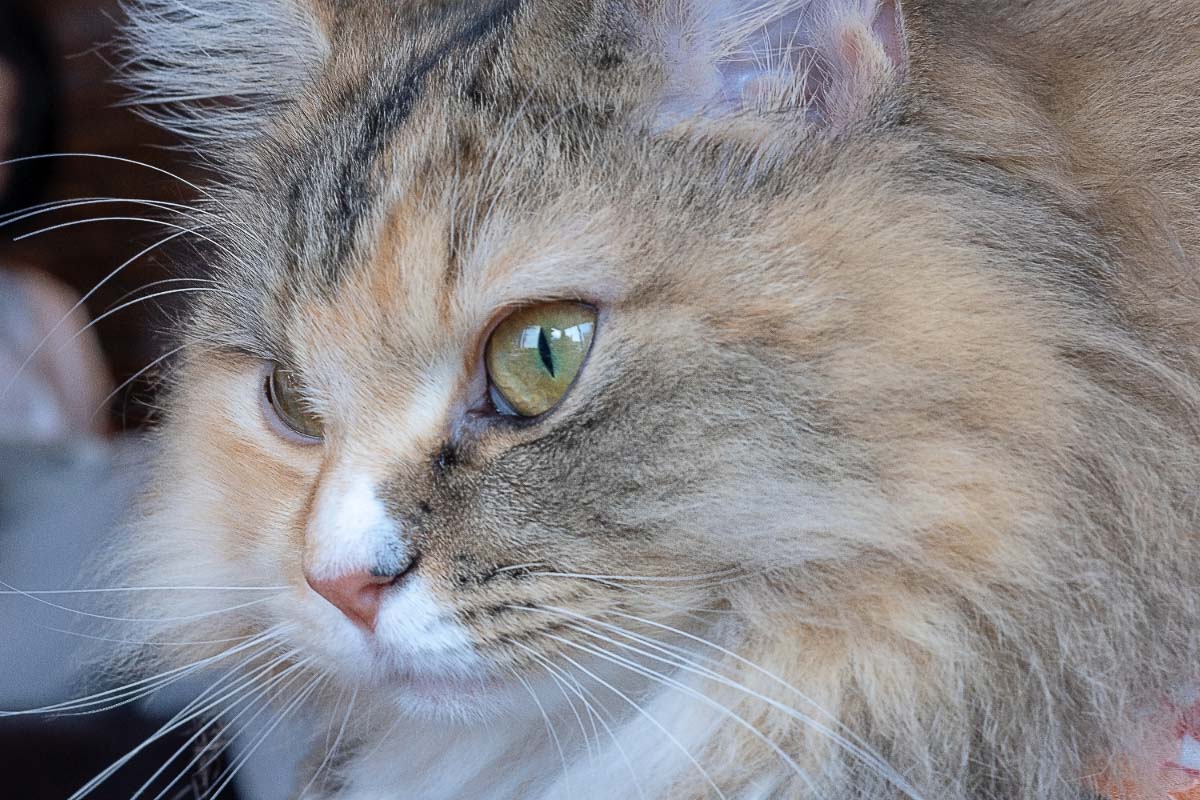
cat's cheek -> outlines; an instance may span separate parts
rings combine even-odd
[[[284,443],[270,431],[259,407],[259,372],[256,364],[234,362],[222,364],[208,362],[197,365],[180,389],[172,422],[183,492],[206,497],[203,529],[221,540],[211,542],[218,552],[229,553],[231,562],[251,556],[256,574],[266,570],[277,579],[299,578],[299,558],[295,559],[296,569],[289,568],[288,553],[299,552],[298,521],[303,515],[320,468],[319,448],[302,448]]]
[[[419,576],[405,584],[385,599],[375,632],[380,645],[397,665],[409,671],[462,676],[478,674],[482,664],[469,631],[457,621],[449,604],[439,598],[428,579]]]

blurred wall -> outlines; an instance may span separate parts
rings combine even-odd
[[[50,57],[49,72],[58,88],[51,99],[58,119],[56,141],[46,141],[44,152],[99,154],[144,162],[195,179],[177,140],[139,118],[131,108],[121,106],[126,93],[116,82],[114,64],[121,58],[113,45],[121,10],[116,0],[32,0],[23,6],[45,32]],[[0,229],[0,265],[29,265],[52,273],[83,295],[127,259],[170,232],[158,225],[125,222],[101,222],[77,225],[16,243],[14,237],[48,226],[100,216],[148,216],[162,218],[162,213],[127,204],[105,204],[60,211]],[[33,185],[20,187],[23,204],[100,197],[190,202],[191,197],[185,185],[153,171],[114,161],[72,157],[50,160],[51,170]],[[161,311],[170,309],[171,298],[131,306],[99,324],[98,332],[119,384],[164,351],[159,333],[170,324]],[[95,294],[87,306],[95,317],[154,281],[182,276],[165,254],[137,261]],[[144,420],[153,397],[154,376],[151,372],[114,402],[112,415],[117,428],[139,427]],[[179,287],[180,283],[147,288],[142,294]],[[21,0],[0,0],[9,9],[23,5]]]

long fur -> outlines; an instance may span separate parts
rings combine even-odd
[[[877,16],[895,3],[821,2],[824,24],[782,39],[771,25],[807,17],[796,4],[748,4],[750,16],[722,16],[727,3],[329,4],[145,0],[130,6],[132,44],[145,55],[137,81],[178,130],[236,153],[239,173],[213,186],[225,218],[214,266],[224,294],[202,300],[190,321],[163,432],[161,469],[122,564],[143,582],[290,587],[259,606],[196,617],[237,600],[181,593],[140,616],[169,617],[148,638],[211,641],[284,625],[286,646],[317,663],[333,689],[312,696],[318,711],[349,721],[334,753],[319,744],[312,765],[327,796],[346,800],[508,798],[946,798],[1056,800],[1090,797],[1094,777],[1144,737],[1167,700],[1200,678],[1200,537],[1196,536],[1200,378],[1195,250],[1200,246],[1200,66],[1191,4],[1088,3],[914,2],[902,5],[905,64],[880,36]],[[318,508],[352,475],[368,475],[412,540],[439,622],[470,636],[470,653],[421,651],[421,636],[378,634],[395,663],[374,661],[358,632],[304,585],[303,567]],[[554,299],[586,300],[602,310],[594,353],[562,406],[535,427],[477,429],[463,410],[480,399],[479,340],[505,308]],[[685,46],[763,29],[770,43],[820,51],[768,107],[689,93],[724,57]],[[260,398],[263,363],[283,362],[304,375],[313,411],[330,421],[328,447],[296,448],[269,430]],[[477,669],[506,686],[450,701],[413,699],[433,672]],[[150,651],[149,663],[214,654],[200,647]]]

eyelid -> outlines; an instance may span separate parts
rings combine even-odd
[[[487,389],[490,401],[503,416],[519,419],[531,419],[520,414],[514,409],[490,379],[489,378]]]

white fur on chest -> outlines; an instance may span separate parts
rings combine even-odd
[[[703,753],[724,716],[674,690],[664,690],[640,699],[638,708],[610,694],[602,711],[609,729],[598,722],[599,740],[582,708],[578,720],[560,696],[556,705],[548,692],[539,696],[557,738],[556,743],[539,711],[489,724],[459,724],[402,719],[390,732],[360,748],[359,755],[346,765],[342,776],[346,789],[336,796],[337,800],[605,800],[632,798],[655,800],[666,797],[677,779],[689,772],[700,775],[693,760],[703,761]],[[747,800],[760,794],[742,794]]]

